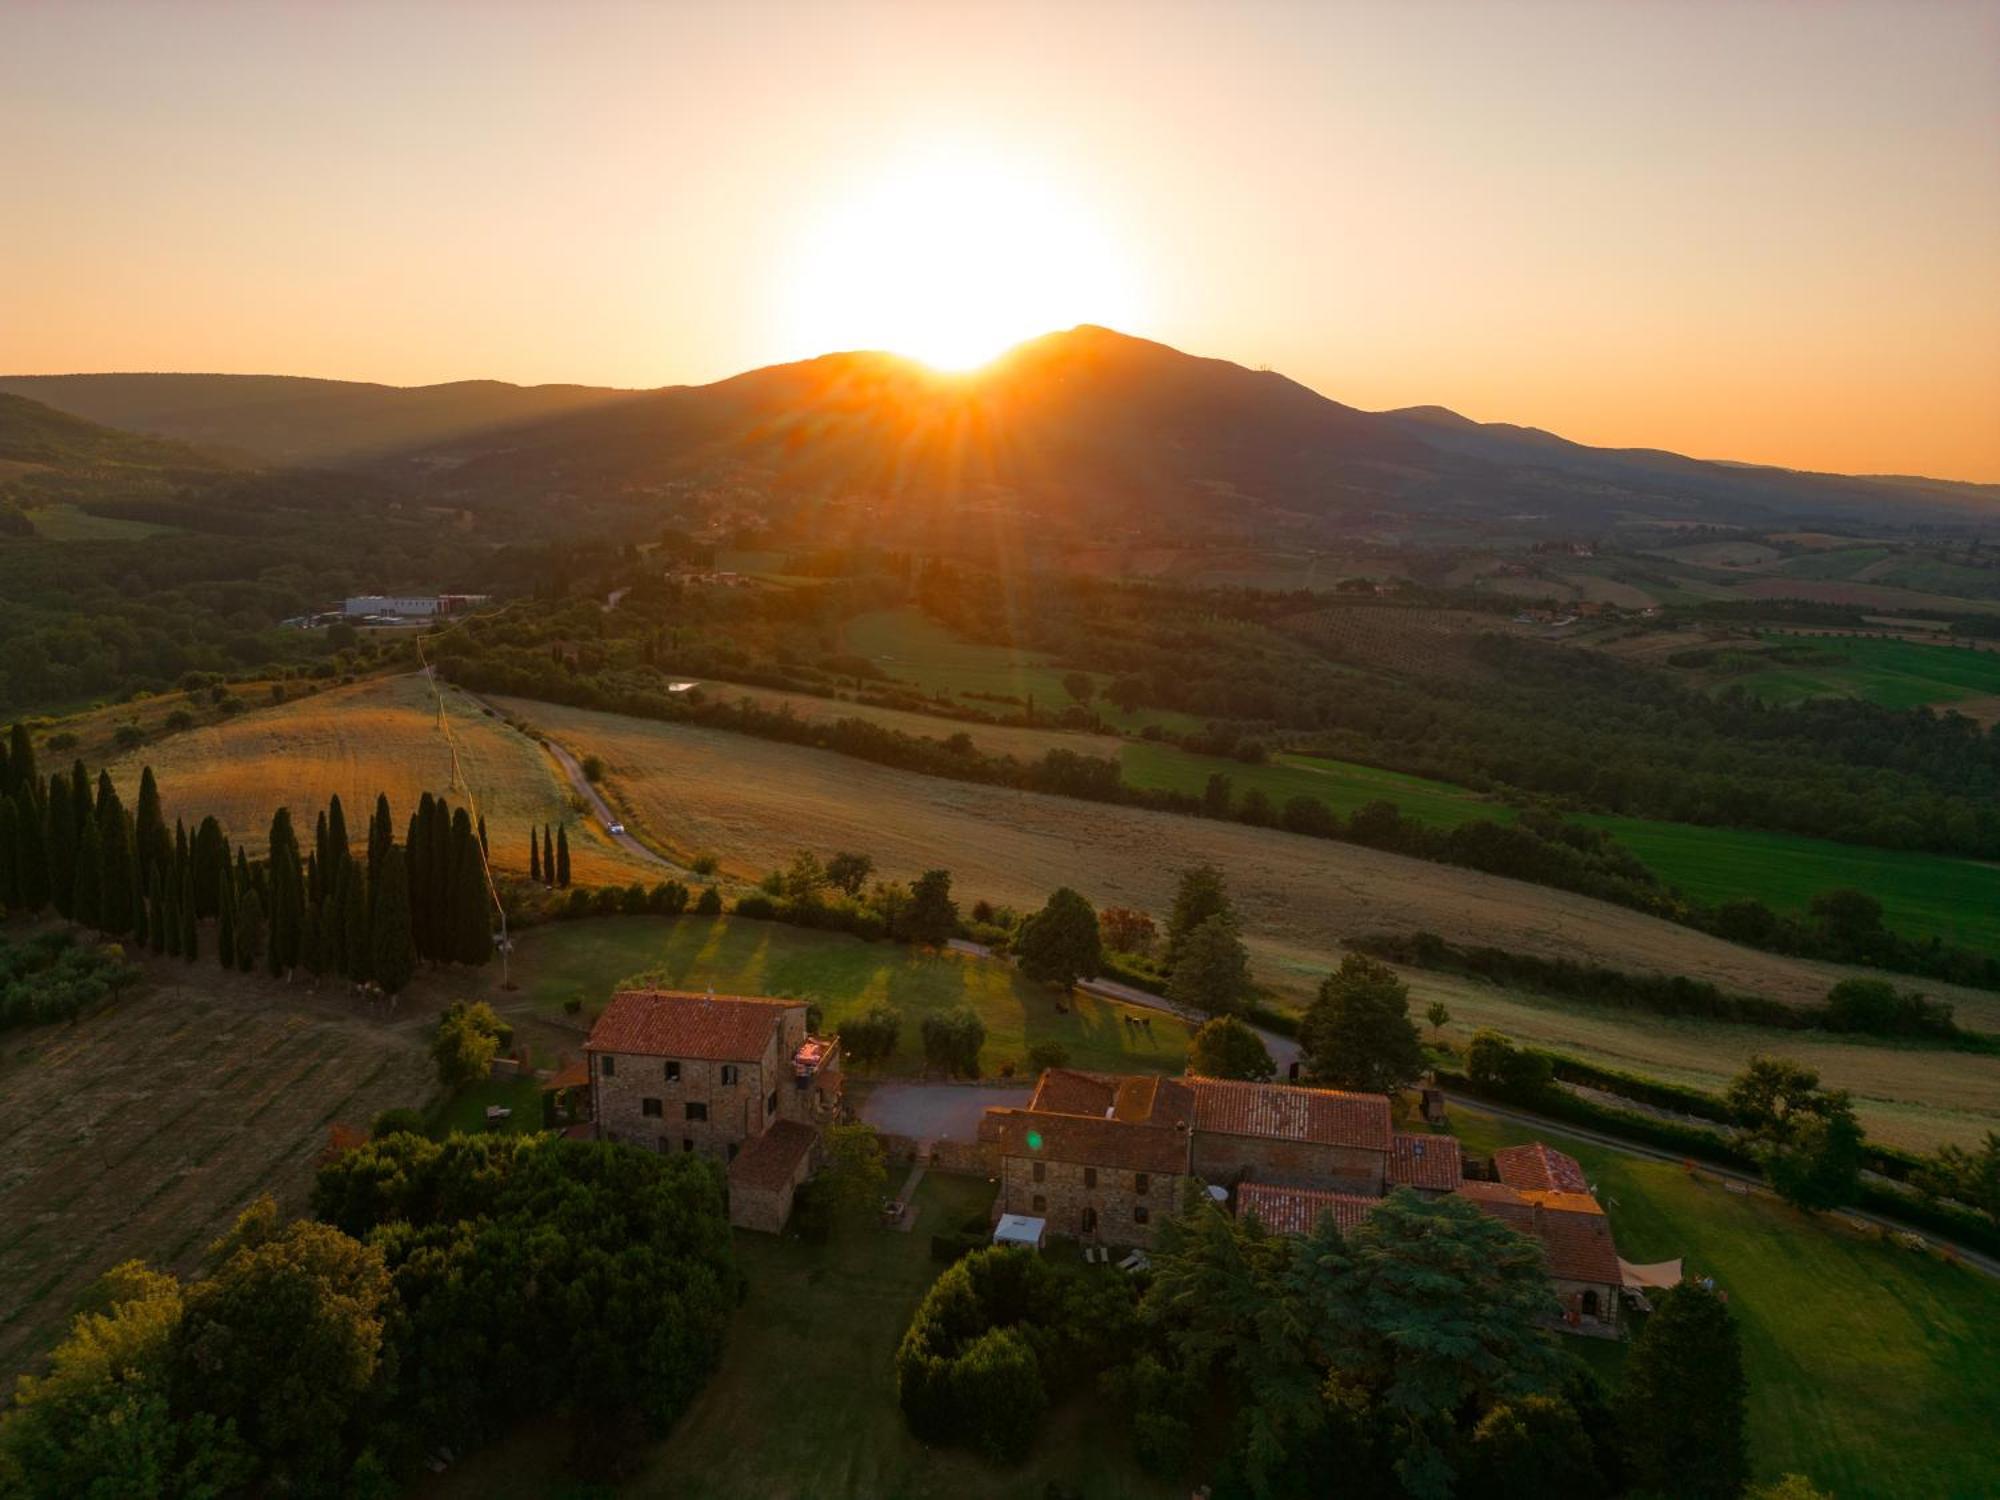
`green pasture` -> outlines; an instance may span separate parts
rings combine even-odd
[[[1855,547],[1809,551],[1789,557],[1770,570],[1785,577],[1819,581],[1848,581],[1861,571],[1890,556],[1890,548],[1878,546]]]
[[[1254,765],[1228,758],[1197,755],[1172,746],[1140,741],[1126,744],[1120,754],[1122,780],[1133,787],[1170,789],[1200,796],[1212,774],[1228,776],[1236,804],[1252,787],[1263,791],[1276,810],[1298,795],[1316,798],[1344,816],[1373,801],[1391,801],[1412,821],[1448,827],[1481,818],[1512,819],[1514,810],[1449,783],[1317,756],[1282,754],[1265,764]]]
[[[1018,706],[993,699],[1032,700],[1039,714],[1053,715],[1073,701],[1062,681],[1066,672],[1035,653],[962,639],[914,607],[861,613],[845,624],[843,649],[873,661],[886,675],[928,692],[947,695],[971,706],[1003,713]],[[1100,696],[1091,705],[1107,724],[1131,731],[1153,723],[1175,729],[1200,728],[1199,721],[1187,715],[1151,710],[1127,713]],[[1089,674],[1100,695],[1111,679],[1103,674]]]
[[[1749,673],[1720,679],[1726,685],[1740,687],[1769,703],[1784,704],[1817,697],[1853,697],[1897,709],[2000,693],[2000,652],[1863,637],[1805,637],[1767,633],[1762,640],[1786,659]]]
[[[95,515],[70,504],[40,505],[27,513],[39,538],[52,541],[129,541],[177,531],[176,527],[142,521]]]
[[[1027,1048],[1038,1042],[1058,1042],[1078,1068],[1177,1073],[1185,1066],[1186,1027],[1161,1014],[1080,995],[1066,998],[1067,1013],[1057,1013],[1054,992],[1027,981],[1003,963],[736,917],[605,917],[530,929],[517,942],[513,966],[522,998],[543,1015],[560,1016],[568,999],[580,1001],[579,1018],[595,1014],[622,983],[642,978],[661,987],[799,998],[819,1002],[828,1028],[884,1000],[906,1017],[899,1049],[883,1071],[907,1074],[923,1069],[919,1027],[924,1014],[969,1004],[987,1025],[981,1072],[991,1075],[1008,1065],[1025,1070]],[[1126,1015],[1151,1019],[1151,1030],[1126,1024]]]
[[[2000,1405],[2000,1360],[1992,1336],[2000,1321],[2000,1282],[1826,1218],[1805,1215],[1764,1194],[1730,1194],[1713,1178],[1454,1108],[1453,1131],[1477,1153],[1542,1136],[1580,1159],[1609,1213],[1621,1256],[1639,1264],[1680,1257],[1691,1274],[1713,1277],[1728,1296],[1742,1336],[1749,1391],[1749,1453],[1758,1479],[1800,1472],[1834,1495],[1896,1500],[2000,1494],[2000,1448],[1991,1441],[1992,1412]],[[1621,1353],[1614,1347],[1592,1362],[1614,1382]]]

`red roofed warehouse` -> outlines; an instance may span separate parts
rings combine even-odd
[[[586,1042],[594,1120],[600,1137],[667,1151],[700,1151],[730,1165],[732,1222],[776,1232],[789,1216],[793,1189],[810,1174],[817,1153],[817,1123],[833,1117],[843,1081],[837,1043],[808,1035],[806,1004],[799,1001],[636,989],[616,993]]]

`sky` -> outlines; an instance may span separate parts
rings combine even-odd
[[[0,0],[0,372],[152,369],[285,373],[415,384],[474,377],[634,386],[698,382],[839,347],[886,347],[960,365],[1021,337],[1087,320],[1287,375],[1370,410],[1426,402],[1592,441],[1810,468],[2000,481],[2000,0],[1840,4],[1789,0],[1409,0],[1345,3],[718,3]]]

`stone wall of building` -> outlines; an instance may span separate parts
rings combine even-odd
[[[591,1063],[596,1122],[603,1137],[665,1151],[699,1150],[726,1162],[743,1141],[762,1132],[777,1115],[791,1081],[788,1051],[780,1056],[775,1040],[758,1062],[725,1063],[630,1054],[618,1055],[607,1076],[604,1055],[592,1054]],[[705,1118],[690,1118],[690,1106],[697,1106]],[[667,1077],[671,1065],[677,1068],[678,1078]],[[797,1013],[803,1033],[803,1010]]]
[[[1118,1168],[1094,1168],[1042,1158],[1007,1156],[1002,1162],[1000,1203],[1004,1212],[1045,1218],[1050,1234],[1121,1246],[1151,1246],[1160,1227],[1178,1206],[1185,1179],[1181,1175],[1141,1174]]]
[[[1244,1179],[1329,1188],[1375,1197],[1384,1193],[1387,1153],[1358,1148],[1202,1131],[1198,1125],[1193,1137],[1193,1165],[1197,1175],[1209,1182],[1232,1187]]]

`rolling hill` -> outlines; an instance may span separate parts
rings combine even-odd
[[[481,381],[412,388],[266,376],[86,375],[0,378],[0,388],[100,422],[251,454],[266,462],[369,465],[455,505],[644,504],[690,488],[740,492],[804,511],[818,533],[915,542],[970,533],[973,517],[1028,521],[1019,534],[1044,539],[1166,529],[1183,538],[1274,537],[1427,518],[1475,522],[1529,517],[1552,529],[1596,527],[1632,515],[1742,522],[1865,515],[1890,522],[1955,518],[2000,504],[2000,488],[1892,478],[1849,478],[1698,460],[1660,451],[1594,449],[1533,428],[1476,423],[1435,406],[1372,414],[1326,398],[1287,378],[1087,325],[1026,342],[978,371],[952,376],[883,352],[842,353],[755,370],[712,384],[631,392],[584,386],[521,387]]]

